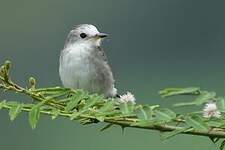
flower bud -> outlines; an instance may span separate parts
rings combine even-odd
[[[0,69],[0,76],[4,76],[5,72],[5,66],[1,66]]]
[[[31,86],[31,88],[35,88],[36,84],[36,79],[34,77],[30,77],[29,79],[29,83]]]
[[[8,60],[6,60],[5,63],[5,68],[8,72],[11,67],[11,62]]]

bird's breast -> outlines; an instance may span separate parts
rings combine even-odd
[[[81,49],[73,49],[69,51],[63,56],[62,61],[60,64],[60,73],[61,79],[63,83],[66,87],[77,88],[86,88],[90,83],[91,78],[96,74],[95,66],[94,68],[92,61],[91,63],[91,58],[90,51],[87,50],[83,48]]]

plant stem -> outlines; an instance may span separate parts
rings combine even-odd
[[[52,92],[59,90],[63,90],[59,87],[52,88],[32,89],[27,89],[22,87],[15,83],[10,79],[8,70],[3,69],[2,71],[6,71],[2,73],[5,75],[3,76],[0,75],[0,81],[2,81],[0,84],[0,88],[13,91],[17,93],[20,93],[32,98],[37,101],[41,102],[41,104],[49,107],[48,109],[44,108],[40,110],[40,113],[52,116],[53,114],[52,109],[56,109],[60,112],[57,115],[69,118],[69,119],[82,120],[80,119],[92,120],[89,122],[94,123],[99,120],[103,121],[103,122],[121,126],[124,127],[137,128],[141,129],[154,130],[162,132],[168,132],[176,130],[184,129],[185,127],[178,126],[174,125],[162,124],[143,126],[135,124],[136,123],[140,122],[140,119],[138,119],[134,116],[129,115],[129,116],[120,115],[112,117],[108,117],[107,115],[103,115],[103,119],[99,119],[94,113],[82,113],[78,112],[76,117],[74,118],[73,114],[77,112],[71,111],[65,111],[66,104],[63,102],[58,101],[54,98],[59,96],[60,95],[55,95],[55,97],[49,97],[42,93],[43,92]],[[225,138],[225,133],[224,128],[211,128],[207,131],[199,130],[195,130],[192,128],[188,130],[178,133],[181,134],[187,134],[191,135],[204,136],[212,138],[216,137],[217,138]],[[24,105],[21,109],[22,111],[29,112],[31,111],[33,104],[29,105]],[[10,109],[14,106],[13,105],[6,103],[2,103],[0,106],[1,108]],[[185,123],[185,120],[176,118],[177,119],[173,119],[174,123]],[[75,91],[70,89],[72,93],[75,93]],[[66,91],[62,95],[66,96],[65,95]],[[195,94],[199,94],[199,92],[197,93],[192,93]]]
[[[144,127],[130,125],[130,122],[125,121],[111,120],[105,120],[105,122],[118,125],[125,127],[137,128],[142,129],[154,130],[164,132],[174,131],[175,130],[182,129],[182,127],[179,127],[167,125],[159,125]],[[195,131],[193,130],[185,132],[181,132],[180,134],[185,134],[201,136],[211,137],[224,138],[225,138],[225,132],[216,130],[217,129],[212,129],[208,131]]]
[[[130,119],[124,118],[120,118],[116,119],[116,120],[109,117],[106,117],[104,120],[105,123],[108,123],[121,126],[124,127],[136,128],[141,129],[153,130],[162,132],[166,132],[182,129],[182,127],[180,127],[169,125],[159,125],[147,126],[143,127],[141,126],[133,125],[131,124],[137,122],[137,119],[128,118]],[[186,134],[193,135],[210,137],[225,138],[225,133],[224,131],[220,131],[215,128],[207,131],[198,131],[192,130],[184,132],[179,133],[181,134]],[[96,119],[96,120],[98,119],[94,116],[83,114],[79,114],[75,120],[82,119]],[[63,117],[70,118],[71,118],[72,113],[68,113],[61,111],[58,115]],[[50,111],[46,110],[41,110],[41,113],[44,114],[48,115],[52,115],[54,114]],[[24,107],[23,106],[22,111],[29,112],[31,109],[31,107]],[[12,106],[6,104],[2,107],[6,109],[10,109]]]

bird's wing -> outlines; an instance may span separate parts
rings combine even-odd
[[[100,55],[105,62],[108,62],[108,60],[103,48],[102,49],[99,45],[98,47],[98,50],[100,54]]]
[[[104,71],[103,74],[104,77],[101,79],[108,79],[105,81],[104,82],[108,81],[106,82],[110,82],[111,85],[112,83],[112,88],[110,92],[108,94],[107,92],[107,97],[119,97],[118,93],[117,95],[117,90],[114,86],[114,81],[115,83],[113,76],[110,65],[108,64],[108,60],[106,55],[104,49],[99,46],[98,49],[98,53],[99,51],[100,56],[104,61],[106,64],[103,63],[105,68],[106,69],[104,69],[98,72]]]

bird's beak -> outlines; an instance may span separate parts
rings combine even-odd
[[[100,33],[96,34],[96,37],[100,38],[104,38],[108,36],[108,34],[104,33]]]

